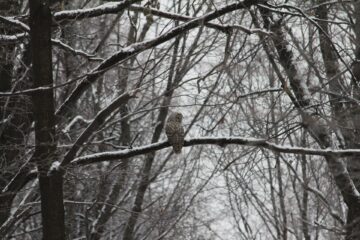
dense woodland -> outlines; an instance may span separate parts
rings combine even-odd
[[[122,0],[116,1],[94,0],[28,0],[0,0],[0,239],[36,239],[55,240],[74,239],[171,240],[201,240],[266,239],[283,240],[360,239],[360,2],[355,0],[293,0],[176,0]],[[165,134],[164,126],[169,115],[174,112],[182,112],[185,141],[181,154],[174,153]]]

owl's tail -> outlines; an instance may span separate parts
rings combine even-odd
[[[173,149],[174,153],[179,154],[181,153],[182,147],[183,146],[173,146]]]

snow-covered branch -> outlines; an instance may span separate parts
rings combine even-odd
[[[96,117],[94,119],[87,127],[78,138],[76,141],[64,157],[64,159],[61,164],[61,166],[67,165],[75,156],[77,152],[85,141],[90,137],[92,133],[104,123],[107,117],[117,109],[118,109],[120,105],[125,103],[130,99],[134,97],[139,90],[140,89],[134,89],[136,90],[126,92],[121,95],[117,98],[108,106],[98,113]]]
[[[82,20],[80,19],[95,17],[100,16],[106,14],[117,14],[128,7],[132,4],[142,1],[140,0],[122,0],[124,1],[114,2],[109,2],[98,6],[93,8],[75,10],[71,10],[61,11],[54,14],[54,20],[58,22],[59,22],[67,20]]]
[[[28,35],[25,33],[19,33],[21,34],[8,35],[0,34],[0,43],[5,44],[9,44],[16,43],[21,40],[27,37]]]
[[[86,124],[92,123],[91,122],[91,121],[86,119],[83,117],[79,115],[75,116],[77,117],[74,117],[72,121],[70,121],[70,123],[65,127],[63,131],[64,133],[68,133],[73,126],[77,123],[81,121],[82,122]]]
[[[29,32],[30,30],[29,26],[18,20],[13,17],[8,17],[0,16],[0,22],[2,22],[6,24],[12,25],[18,28],[22,29],[26,32]]]
[[[271,150],[276,152],[283,153],[301,154],[323,156],[345,157],[357,155],[360,156],[360,149],[349,149],[345,150],[327,149],[321,149],[297,147],[275,144],[265,139],[248,138],[240,137],[233,137],[219,138],[206,137],[202,138],[196,138],[185,140],[184,145],[185,147],[197,145],[219,145],[221,148],[231,144],[244,146],[259,147]],[[136,156],[170,147],[169,141],[160,142],[130,149],[108,152],[97,153],[76,158],[71,163],[76,165],[81,163],[81,165],[110,160],[117,160]]]
[[[22,33],[19,33],[11,35],[0,35],[0,42],[4,44],[9,43],[15,43],[20,41],[24,39],[25,38],[29,38],[29,34],[28,33],[30,30],[29,26],[22,22],[13,18],[14,17],[6,17],[0,16],[0,21],[13,26],[16,27],[20,28],[26,32]],[[95,55],[84,52],[85,51],[75,49],[61,41],[57,39],[51,39],[52,44],[72,53],[72,54],[76,55],[80,55],[92,60],[104,60],[97,58],[99,59],[93,58],[96,56]]]
[[[0,16],[0,22],[6,24],[11,25],[14,27],[19,28],[25,31],[24,33],[17,33],[12,35],[0,34],[0,43],[3,44],[11,44],[16,43],[30,36],[25,32],[28,32],[30,28],[25,24],[20,21],[15,19],[12,17],[8,17]]]
[[[183,33],[202,25],[223,15],[230,12],[241,9],[247,8],[253,5],[263,2],[262,0],[256,0],[250,1],[248,0],[227,5],[202,16],[194,19],[183,24],[153,39],[145,41],[132,44],[126,47],[121,49],[105,60],[96,67],[73,91],[70,95],[60,107],[57,111],[55,115],[63,115],[77,100],[94,81],[100,76],[109,69],[118,63],[126,59],[146,50],[157,46],[176,37]]]
[[[90,60],[97,60],[101,61],[104,59],[99,58],[95,58],[95,55],[93,54],[87,53],[81,50],[79,50],[75,49],[68,45],[57,39],[51,39],[52,44],[56,45],[61,48],[70,52],[75,55],[79,55],[89,59]]]
[[[74,55],[79,55],[84,57],[90,60],[102,61],[104,60],[100,58],[96,58],[94,54],[87,53],[81,50],[78,50],[73,48],[69,45],[57,39],[51,39],[52,45],[57,46],[62,49],[70,52]],[[18,33],[20,34],[6,35],[1,35],[0,33],[0,43],[3,44],[15,44],[22,40],[26,38],[30,38],[28,33]]]

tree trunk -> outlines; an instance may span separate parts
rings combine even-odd
[[[62,187],[63,185],[62,173],[56,169],[50,172],[50,167],[56,156],[55,116],[54,113],[54,99],[52,90],[47,90],[36,93],[32,97],[34,109],[35,129],[35,149],[34,158],[38,166],[41,201],[41,210],[43,230],[43,239],[47,239],[58,240],[65,239],[64,212]],[[30,10],[30,30],[32,57],[32,70],[34,87],[51,86],[53,82],[52,75],[51,31],[51,14],[48,1],[44,0],[33,0],[29,2]]]

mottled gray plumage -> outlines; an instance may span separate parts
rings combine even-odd
[[[183,118],[182,114],[177,112],[172,112],[174,113],[171,113],[167,120],[165,127],[166,134],[170,143],[173,147],[173,151],[176,153],[180,153],[184,143],[184,130],[182,126],[182,118]]]

